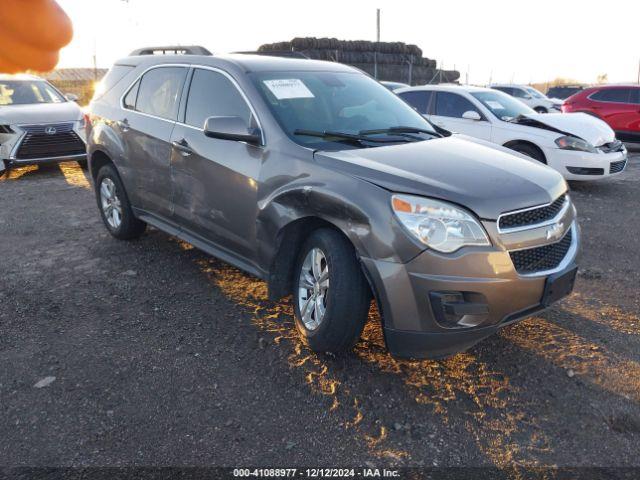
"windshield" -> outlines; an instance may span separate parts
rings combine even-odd
[[[368,76],[355,72],[316,72],[268,72],[251,74],[253,81],[282,128],[296,143],[313,149],[342,149],[355,146],[352,141],[350,146],[344,139],[333,139],[301,134],[300,131],[321,132],[340,132],[346,134],[357,135],[370,130],[385,130],[396,127],[405,127],[428,131],[413,135],[413,140],[424,140],[438,136],[429,122],[389,90]],[[379,139],[385,132],[374,135]],[[379,143],[366,146],[375,146],[383,144]]]
[[[535,114],[535,111],[523,103],[506,94],[499,91],[489,91],[485,92],[474,92],[470,94],[481,102],[487,108],[499,119],[505,121],[509,121],[521,115]]]
[[[546,96],[534,88],[530,87],[525,87],[525,90],[531,95],[535,98],[543,99],[547,97]]]
[[[44,81],[12,80],[0,80],[0,105],[23,105],[28,104],[61,103],[67,100],[52,86]]]

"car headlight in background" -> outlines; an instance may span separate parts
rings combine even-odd
[[[565,150],[583,151],[585,152],[596,153],[597,151],[595,147],[586,141],[576,137],[570,136],[563,136],[555,140],[555,142],[559,148]]]
[[[440,201],[417,196],[398,194],[392,196],[392,209],[402,225],[417,239],[428,247],[440,252],[449,253],[453,252],[464,246],[487,246],[491,244],[482,226],[474,217],[464,210],[452,204]]]

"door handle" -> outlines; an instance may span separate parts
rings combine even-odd
[[[126,118],[121,121],[118,121],[116,122],[118,126],[123,132],[127,132],[130,128],[130,126],[128,121]]]
[[[193,152],[188,143],[185,139],[183,139],[179,141],[172,141],[172,147],[180,152],[182,156],[188,156],[192,154]]]

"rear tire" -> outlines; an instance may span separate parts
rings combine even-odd
[[[368,283],[361,270],[354,248],[348,240],[335,230],[324,228],[312,233],[302,246],[296,266],[293,289],[293,296],[296,328],[315,352],[341,353],[350,350],[359,338],[367,318],[371,299],[371,294]]]
[[[110,234],[116,238],[123,240],[129,240],[137,238],[143,234],[146,228],[146,223],[136,218],[133,213],[126,192],[118,174],[114,166],[110,164],[104,166],[100,169],[96,178],[96,197],[100,214],[105,225]]]
[[[507,147],[523,154],[536,160],[546,165],[546,159],[543,152],[536,147],[525,143],[516,143]]]

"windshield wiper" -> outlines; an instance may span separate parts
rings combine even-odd
[[[366,143],[396,143],[398,140],[381,139],[371,138],[365,135],[359,134],[352,134],[344,132],[332,131],[316,131],[312,130],[296,129],[293,133],[296,135],[311,136],[326,139],[332,138],[354,142],[361,144]],[[403,139],[402,141],[408,141]]]
[[[370,135],[392,133],[423,133],[436,136],[440,135],[437,132],[430,130],[412,127],[400,126],[381,129],[363,130],[358,133],[361,135]]]

